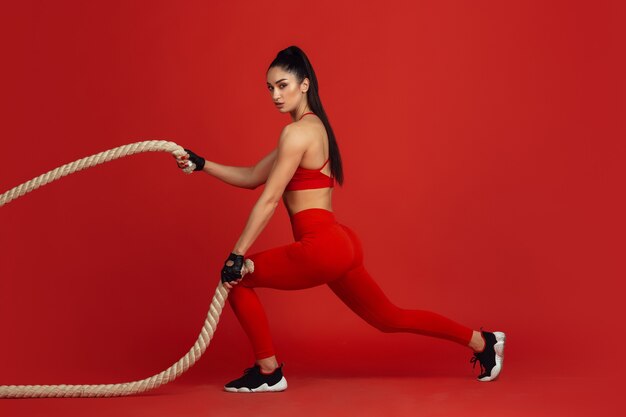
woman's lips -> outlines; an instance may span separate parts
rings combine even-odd
[[[279,107],[283,105],[285,103],[275,103],[276,106]]]

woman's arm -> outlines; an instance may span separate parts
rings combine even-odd
[[[288,125],[283,129],[276,152],[276,159],[269,173],[264,190],[253,208],[243,231],[232,252],[240,255],[244,255],[270,220],[281,199],[284,190],[294,174],[307,147],[308,140],[302,135],[298,133],[298,128],[292,125]]]
[[[260,185],[266,182],[277,155],[277,149],[274,149],[254,166],[250,167],[226,166],[205,159],[203,171],[231,185],[243,188],[251,189],[255,189]]]
[[[251,176],[252,189],[256,188],[262,184],[266,183],[277,156],[278,149],[276,148],[273,150],[258,162],[253,168]]]
[[[228,184],[238,187],[252,189],[251,182],[254,167],[243,167],[222,165],[205,159],[205,164],[202,170],[207,173],[219,179]]]

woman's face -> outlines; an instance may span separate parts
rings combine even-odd
[[[292,73],[285,71],[279,67],[271,67],[267,73],[267,87],[270,93],[273,102],[277,109],[282,113],[291,112],[298,108],[305,99],[308,88],[308,79],[306,78],[299,84],[296,78]]]

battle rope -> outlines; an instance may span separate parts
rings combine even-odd
[[[0,385],[0,398],[68,397],[107,397],[132,395],[154,389],[175,379],[194,365],[205,351],[215,331],[229,291],[220,281],[215,291],[205,323],[196,342],[186,355],[168,368],[160,373],[138,381],[114,384],[86,385]],[[169,152],[177,158],[186,154],[182,147],[173,142],[160,140],[152,140],[133,143],[102,152],[64,165],[24,183],[0,195],[0,207],[43,185],[75,172],[130,155],[143,152],[164,151]],[[243,273],[252,273],[254,269],[254,263],[246,258]],[[194,166],[192,165],[182,170],[186,173],[192,173]]]

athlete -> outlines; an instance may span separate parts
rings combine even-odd
[[[352,310],[371,325],[384,332],[408,332],[446,339],[467,346],[474,352],[470,362],[480,364],[479,381],[494,381],[502,369],[505,333],[474,330],[434,312],[400,308],[389,300],[363,265],[363,250],[360,240],[352,229],[337,221],[330,202],[335,181],[343,185],[343,171],[338,145],[320,100],[316,76],[306,54],[296,46],[290,46],[277,54],[266,72],[267,87],[274,104],[281,113],[290,113],[291,123],[283,128],[276,148],[251,167],[224,166],[208,160],[185,148],[188,155],[176,159],[180,169],[196,164],[194,171],[203,171],[229,184],[253,190],[265,183],[263,191],[253,208],[243,231],[223,266],[220,279],[229,290],[228,301],[251,343],[256,360],[252,367],[245,369],[242,376],[225,384],[224,389],[231,392],[284,391],[288,386],[282,370],[284,364],[277,361],[266,314],[254,288],[262,287],[286,290],[298,290],[325,284]],[[293,243],[247,255],[256,265],[253,273],[242,273],[244,256],[271,218],[281,198],[289,214],[294,239]]]

